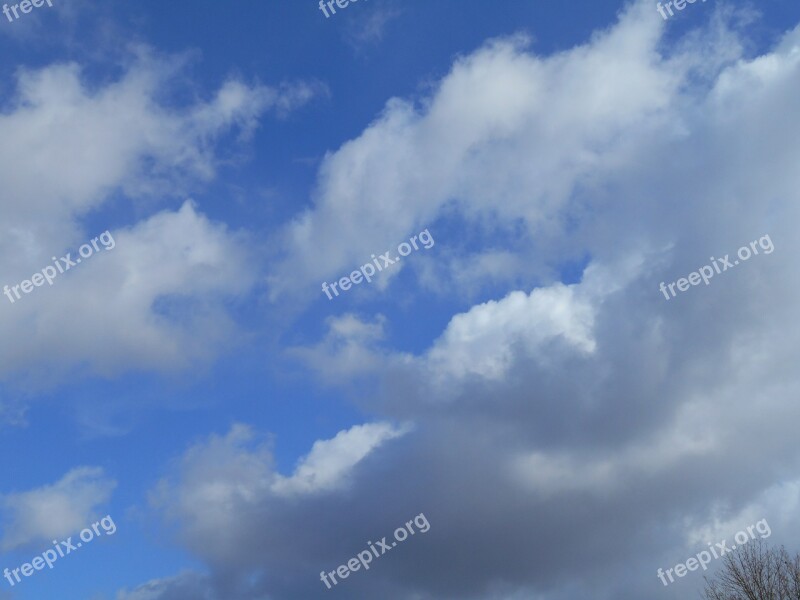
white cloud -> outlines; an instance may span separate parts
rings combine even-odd
[[[328,381],[346,381],[356,375],[375,371],[383,365],[385,359],[377,345],[385,336],[384,327],[385,317],[377,314],[372,321],[366,321],[351,312],[338,317],[327,317],[326,322],[328,329],[323,339],[317,344],[310,347],[295,347],[288,350],[288,355],[296,357],[302,360]]]
[[[77,365],[89,365],[91,372],[107,375],[127,369],[165,370],[185,367],[193,362],[213,356],[236,329],[226,315],[224,300],[234,298],[249,289],[257,274],[249,265],[244,239],[202,216],[191,202],[186,202],[180,210],[158,213],[131,228],[113,231],[114,249],[100,251],[74,268],[56,277],[52,287],[42,286],[14,303],[2,306],[0,320],[6,332],[19,340],[15,345],[0,351],[5,375],[48,368],[50,379]],[[37,269],[48,264],[45,258]]]
[[[0,546],[5,551],[36,542],[45,542],[50,543],[52,539],[63,539],[91,525],[98,515],[98,507],[109,500],[116,483],[105,475],[101,468],[91,467],[80,467],[71,470],[56,483],[27,491],[10,493],[2,496],[2,510],[5,522],[4,533]]]
[[[534,290],[528,295],[517,290],[499,301],[492,301],[473,307],[466,313],[454,316],[441,336],[434,344],[428,354],[429,367],[434,373],[459,378],[469,374],[475,374],[488,379],[499,379],[505,376],[516,353],[515,344],[522,344],[526,350],[533,350],[551,338],[561,337],[578,351],[593,352],[596,345],[592,336],[593,310],[590,304],[576,295],[575,287],[558,284],[551,287]]]
[[[35,234],[57,222],[61,227],[52,229],[63,233],[55,240],[63,240],[75,231],[62,225],[60,218],[70,220],[107,201],[110,193],[120,187],[131,193],[176,191],[169,187],[185,182],[188,177],[208,180],[215,172],[214,138],[238,126],[253,126],[253,119],[277,100],[275,92],[267,87],[252,87],[234,80],[228,81],[210,102],[174,109],[162,105],[155,99],[179,73],[183,62],[176,60],[157,60],[142,48],[119,80],[94,89],[84,82],[81,68],[75,63],[53,65],[35,70],[21,69],[18,76],[16,95],[0,119],[0,135],[9,142],[0,149],[0,174],[5,182],[0,209],[5,227],[24,227]]]
[[[288,478],[278,475],[272,486],[273,491],[282,495],[332,490],[342,486],[348,473],[364,458],[385,442],[405,434],[407,429],[397,428],[387,423],[373,423],[353,427],[348,430],[339,432],[332,440],[322,440],[315,442],[310,453],[299,462],[292,476]]]
[[[499,300],[490,300],[453,316],[443,331],[425,352],[417,356],[402,352],[394,352],[380,345],[385,339],[385,317],[377,315],[372,323],[351,314],[327,318],[328,330],[320,342],[313,346],[293,348],[289,353],[301,359],[328,382],[346,382],[358,375],[379,375],[392,367],[415,368],[414,378],[436,387],[437,394],[452,392],[452,384],[469,382],[475,378],[497,382],[502,381],[517,362],[523,360],[549,361],[556,342],[578,355],[592,355],[597,349],[594,329],[596,316],[607,297],[621,289],[641,273],[646,257],[629,256],[609,265],[591,264],[585,269],[581,282],[569,285],[558,283],[534,289],[529,294],[514,290]]]
[[[224,437],[212,435],[206,443],[197,444],[187,451],[180,462],[179,483],[173,487],[167,479],[161,482],[151,498],[154,504],[164,508],[169,518],[178,518],[186,522],[188,529],[200,529],[205,532],[232,530],[241,519],[240,506],[251,505],[268,493],[273,476],[271,454],[263,444],[251,449],[249,448],[257,439],[252,429],[243,425],[234,425]]]
[[[183,198],[186,191],[214,178],[226,135],[237,132],[240,140],[252,134],[265,110],[285,114],[324,90],[318,83],[287,83],[275,88],[228,79],[208,101],[199,100],[188,106],[168,106],[161,100],[183,75],[185,58],[158,58],[147,48],[137,47],[117,79],[92,85],[77,63],[19,69],[15,91],[0,117],[0,181],[0,268],[5,286],[18,284],[66,253],[100,233],[88,230],[82,220],[91,211],[106,207],[121,196]],[[3,351],[0,381],[21,377],[46,385],[77,364],[91,372],[107,374],[126,369],[175,369],[214,355],[235,331],[224,304],[247,291],[259,275],[243,235],[229,231],[200,214],[197,206],[187,201],[180,210],[146,215],[139,221],[113,229],[118,245],[111,253],[102,252],[56,280],[52,288],[39,288],[12,305],[4,298],[0,310],[0,329],[18,342]]]
[[[458,60],[420,110],[411,102],[395,98],[388,101],[382,114],[361,135],[327,156],[319,172],[319,188],[314,207],[298,216],[285,230],[289,256],[278,266],[271,280],[273,299],[284,293],[311,293],[312,284],[332,276],[395,239],[400,239],[419,226],[427,226],[454,208],[472,224],[489,218],[506,227],[521,223],[531,235],[550,237],[559,229],[553,217],[565,206],[579,183],[616,164],[629,137],[639,135],[641,127],[658,127],[660,114],[678,92],[682,77],[692,65],[663,60],[656,51],[662,26],[639,4],[623,16],[620,24],[587,44],[549,57],[538,57],[527,51],[529,40],[520,36],[490,41],[477,51]],[[546,263],[553,253],[542,246],[531,257],[533,264]]]

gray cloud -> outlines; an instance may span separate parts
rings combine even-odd
[[[321,342],[291,351],[330,384],[342,385],[362,408],[382,418],[414,422],[417,428],[354,465],[346,485],[322,493],[261,503],[263,478],[246,475],[270,471],[270,457],[249,448],[228,448],[230,464],[249,466],[238,475],[206,470],[206,486],[234,487],[237,500],[209,504],[232,522],[213,549],[202,536],[213,521],[181,506],[167,514],[181,520],[181,539],[209,568],[214,598],[339,598],[603,600],[683,599],[697,593],[699,573],[663,589],[655,570],[683,561],[716,539],[702,539],[767,517],[777,542],[792,539],[798,528],[797,373],[798,236],[798,114],[794,107],[800,88],[800,29],[789,32],[764,56],[746,56],[747,36],[722,12],[702,35],[690,34],[670,56],[661,56],[661,31],[650,2],[639,2],[622,15],[619,23],[584,46],[550,58],[537,58],[517,39],[496,41],[458,61],[422,114],[396,99],[365,133],[325,159],[317,204],[286,229],[286,256],[275,272],[300,275],[276,280],[275,297],[294,294],[360,258],[451,210],[473,226],[484,218],[490,231],[503,232],[521,222],[519,248],[525,268],[494,281],[507,287],[484,306],[465,307],[422,353],[401,352],[386,341],[384,316],[334,318]],[[432,528],[328,592],[319,580],[319,570],[332,570],[374,540],[423,510]],[[776,248],[668,301],[658,291],[660,281],[672,281],[768,233]],[[445,258],[419,270],[433,290],[459,284],[454,269],[462,264]],[[590,257],[579,282],[566,288],[559,283],[559,271],[578,254]],[[178,494],[194,489],[179,478],[173,485]],[[379,170],[389,156],[404,168]],[[346,384],[334,376],[339,369],[351,376]]]

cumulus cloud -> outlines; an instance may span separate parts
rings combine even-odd
[[[505,375],[515,353],[514,346],[516,341],[531,349],[549,338],[560,336],[579,351],[591,352],[596,348],[591,333],[593,316],[591,305],[575,297],[574,288],[558,284],[552,287],[534,290],[529,296],[516,290],[498,302],[492,301],[473,307],[468,313],[455,316],[429,352],[430,367],[435,373],[457,377],[470,373],[489,379],[500,379]]]
[[[271,452],[266,442],[249,427],[235,424],[225,436],[212,435],[207,441],[197,444],[186,452],[173,476],[162,480],[152,496],[153,505],[160,508],[169,520],[179,523],[181,535],[204,555],[213,559],[228,562],[232,553],[238,554],[237,545],[252,527],[251,521],[279,519],[293,499],[306,497],[321,498],[345,492],[357,475],[360,463],[387,442],[408,433],[408,427],[396,427],[387,423],[367,423],[339,432],[333,439],[316,441],[309,454],[300,460],[292,474],[285,476],[275,471]]]
[[[514,251],[524,259],[504,266],[475,305],[454,309],[424,347],[412,352],[390,335],[390,316],[367,319],[350,314],[331,319],[319,343],[295,350],[326,379],[337,383],[332,364],[352,375],[366,372],[378,378],[376,387],[351,387],[360,405],[381,418],[415,422],[415,432],[381,449],[381,461],[362,459],[346,487],[336,493],[282,495],[255,516],[239,520],[213,548],[190,536],[186,545],[210,566],[217,598],[313,597],[321,593],[318,570],[336,566],[401,521],[394,516],[424,512],[434,527],[409,553],[395,552],[367,576],[346,581],[351,597],[595,600],[687,597],[688,579],[664,591],[655,569],[685,559],[692,543],[743,520],[769,519],[776,540],[797,530],[780,505],[794,506],[800,457],[796,445],[799,329],[795,313],[800,296],[794,259],[800,252],[796,234],[800,114],[794,109],[800,89],[800,28],[788,32],[761,56],[746,55],[748,40],[722,12],[710,26],[671,45],[662,38],[663,23],[648,1],[626,9],[617,24],[580,46],[546,57],[534,55],[521,37],[494,40],[458,60],[429,99],[418,104],[394,98],[363,134],[326,156],[314,205],[285,228],[285,254],[274,270],[274,298],[319,294],[317,284],[391,241],[439,218],[437,250],[447,246],[442,230],[515,234]],[[274,476],[251,452],[233,451],[234,479],[181,485],[174,505],[193,518],[191,530],[219,540],[218,518],[271,492]],[[667,301],[657,288],[767,233],[775,243],[775,253],[755,259]],[[424,273],[426,277],[458,292],[463,256]],[[188,499],[196,487],[213,500],[207,513]],[[579,282],[567,282],[563,272],[582,257]],[[313,450],[295,475],[320,465]],[[340,459],[333,444],[322,447],[335,466]],[[495,249],[485,241],[473,250],[477,257]]]
[[[357,138],[327,156],[321,168],[315,206],[297,217],[286,229],[287,255],[272,279],[273,297],[298,290],[338,272],[386,244],[448,212],[455,203],[459,213],[473,223],[486,219],[506,227],[521,220],[530,234],[551,236],[552,218],[584,180],[619,160],[627,138],[649,123],[659,123],[670,99],[679,93],[682,78],[692,65],[662,58],[656,51],[661,25],[643,14],[646,8],[641,4],[628,12],[619,25],[589,44],[545,58],[528,52],[529,39],[520,36],[493,40],[472,54],[459,58],[432,96],[418,107],[397,97],[389,101],[380,117]],[[535,247],[548,256],[544,243]],[[389,162],[395,166],[390,171],[382,167]]]
[[[0,135],[5,141],[0,151],[0,271],[5,285],[19,284],[70,250],[74,259],[79,246],[102,232],[88,229],[84,218],[90,213],[119,200],[121,194],[130,198],[173,199],[212,179],[232,133],[240,140],[251,135],[265,112],[272,110],[281,115],[302,105],[322,90],[318,84],[300,82],[271,87],[230,78],[209,99],[178,107],[165,101],[183,75],[186,57],[159,57],[146,47],[136,47],[116,80],[91,82],[77,63],[55,64],[36,69],[19,68],[12,97],[6,99],[0,118]],[[0,379],[9,380],[37,373],[39,382],[53,381],[61,371],[80,365],[90,372],[106,374],[125,369],[175,369],[212,355],[235,331],[224,304],[249,289],[259,274],[243,236],[207,219],[193,202],[185,202],[181,209],[146,215],[139,221],[114,228],[117,245],[111,253],[102,252],[56,280],[55,289],[38,288],[12,305],[6,298],[0,312],[0,329],[20,342],[15,348],[6,347]]]
[[[406,433],[406,429],[398,429],[387,423],[373,423],[354,427],[348,430],[339,432],[333,439],[317,441],[308,455],[299,462],[293,475],[289,478],[278,475],[272,486],[274,492],[284,495],[330,490],[341,486],[345,477],[360,461],[385,442]]]
[[[215,169],[214,139],[237,126],[253,126],[255,117],[280,100],[276,91],[263,86],[250,86],[240,81],[230,80],[209,101],[186,107],[171,107],[160,103],[157,97],[172,86],[185,61],[176,58],[160,60],[145,48],[139,50],[120,79],[98,87],[90,86],[77,63],[56,64],[38,69],[20,68],[15,93],[5,104],[4,114],[0,118],[0,134],[10,142],[0,150],[0,172],[5,182],[2,206],[4,226],[25,226],[30,236],[64,218],[73,219],[88,210],[108,201],[110,192],[121,187],[129,193],[162,192],[182,182],[182,177],[211,178]],[[74,232],[62,227],[61,239]],[[28,157],[24,162],[11,159],[20,155]],[[10,245],[17,241],[13,238],[3,242]]]
[[[109,500],[116,482],[105,475],[103,469],[95,467],[80,467],[71,470],[55,483],[23,492],[14,492],[3,495],[1,501],[4,524],[4,531],[0,547],[6,551],[37,542],[45,542],[49,544],[52,539],[63,539],[89,526],[98,515],[98,507]]]
[[[582,281],[569,285],[559,283],[534,289],[529,293],[514,290],[499,300],[489,300],[452,317],[444,330],[425,352],[417,356],[383,347],[386,318],[379,314],[370,322],[352,313],[327,318],[328,331],[320,342],[312,346],[291,348],[289,354],[302,360],[320,376],[331,382],[346,382],[357,376],[376,375],[392,367],[413,370],[412,378],[435,389],[437,397],[452,395],[454,384],[468,385],[476,380],[503,382],[521,354],[543,363],[560,342],[566,351],[580,355],[590,355],[596,351],[595,318],[605,299],[622,288],[633,278],[641,274],[645,257],[633,256],[620,261],[612,266],[590,265],[583,274]]]
[[[187,202],[177,211],[163,211],[127,229],[112,232],[114,248],[103,248],[90,258],[56,278],[52,288],[43,286],[5,308],[6,330],[20,339],[16,347],[7,349],[3,362],[4,374],[46,368],[60,372],[79,365],[91,365],[91,372],[107,375],[126,369],[166,370],[185,367],[195,361],[207,358],[224,343],[235,327],[226,314],[223,300],[242,293],[253,283],[255,275],[248,267],[244,240],[203,216],[191,202]]]

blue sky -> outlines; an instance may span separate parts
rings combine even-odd
[[[690,597],[703,585],[698,575],[662,589],[654,571],[693,555],[698,542],[768,517],[778,542],[796,540],[800,479],[791,418],[796,415],[796,270],[791,262],[796,217],[800,6],[789,0],[695,3],[665,22],[651,2],[589,1],[360,0],[327,19],[313,1],[128,3],[55,0],[10,23],[0,15],[0,285],[13,286],[107,230],[116,244],[13,303],[0,296],[0,452],[7,460],[0,496],[0,568],[15,568],[108,513],[119,529],[12,587],[0,578],[0,599],[208,600],[389,597],[564,600]],[[424,511],[432,530],[330,591],[319,582],[319,570],[333,570],[376,538]],[[776,250],[666,302],[657,287],[767,234]],[[391,269],[329,301],[320,289],[426,229],[434,241]],[[745,428],[771,443],[743,442],[735,436]]]

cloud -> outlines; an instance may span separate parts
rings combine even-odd
[[[431,97],[418,104],[393,98],[374,122],[324,160],[314,205],[285,228],[285,254],[272,272],[274,298],[319,296],[318,283],[437,218],[437,250],[453,246],[440,265],[420,272],[457,298],[430,318],[414,286],[402,303],[386,292],[377,318],[349,314],[331,318],[320,341],[293,350],[328,383],[345,384],[355,402],[379,422],[413,422],[416,430],[358,461],[345,487],[329,492],[271,496],[274,473],[256,451],[233,447],[233,473],[178,478],[172,509],[186,514],[185,546],[209,568],[217,598],[314,597],[322,592],[318,571],[332,569],[421,510],[431,520],[431,532],[346,584],[350,596],[434,599],[638,600],[660,594],[676,600],[692,594],[700,582],[687,579],[665,591],[655,570],[697,553],[685,551],[693,542],[733,524],[767,518],[776,537],[796,534],[796,524],[783,507],[794,506],[800,457],[796,442],[800,290],[796,273],[800,141],[796,99],[800,93],[800,28],[788,32],[758,56],[745,54],[750,39],[724,14],[674,44],[662,38],[663,23],[649,2],[638,2],[622,13],[618,23],[579,47],[541,58],[518,37],[495,40],[458,59]],[[769,233],[776,249],[667,301],[657,288]],[[508,233],[518,262],[470,293],[481,297],[464,307],[454,269],[494,249]],[[428,342],[413,350],[392,328],[415,309],[427,317],[404,322]],[[324,445],[319,455],[331,454],[330,474],[342,460],[335,445]],[[264,497],[261,510],[236,512]],[[320,465],[313,450],[301,467]]]
[[[351,19],[348,23],[345,38],[352,47],[357,50],[368,44],[376,44],[382,41],[388,24],[403,14],[402,7],[395,4],[382,3],[382,4],[373,3],[372,5],[366,6],[356,15],[348,15]]]
[[[251,135],[267,110],[284,116],[321,92],[320,84],[299,82],[270,87],[229,78],[208,99],[181,106],[168,102],[184,75],[187,57],[160,57],[144,46],[133,47],[117,79],[93,83],[77,63],[54,64],[36,69],[20,67],[13,95],[5,100],[0,118],[0,135],[6,141],[0,149],[0,267],[5,285],[14,286],[70,251],[75,259],[78,247],[100,233],[86,227],[86,215],[119,202],[121,196],[142,202],[140,220],[113,228],[118,246],[110,253],[103,252],[57,279],[53,288],[41,288],[11,305],[4,297],[0,313],[0,329],[20,343],[6,348],[0,380],[50,383],[75,366],[106,375],[126,369],[171,370],[208,358],[224,346],[235,329],[224,305],[247,291],[259,275],[246,237],[206,218],[194,202],[186,201],[180,209],[153,213],[152,200],[174,202],[215,177],[222,154]]]
[[[0,546],[5,551],[39,542],[49,543],[54,539],[62,539],[81,530],[91,524],[98,515],[98,507],[108,502],[117,483],[106,476],[102,468],[94,467],[79,467],[71,470],[55,483],[28,491],[8,493],[2,496],[2,508],[4,523],[4,533]]]
[[[287,352],[288,356],[300,359],[316,372],[327,380],[340,382],[349,380],[353,376],[374,372],[382,367],[385,359],[381,355],[378,344],[385,336],[384,326],[386,317],[377,314],[371,322],[363,320],[357,314],[347,313],[338,317],[328,317],[326,321],[328,329],[324,339],[312,346],[301,346],[290,348]]]
[[[296,217],[285,229],[286,254],[271,276],[272,295],[317,293],[312,283],[328,279],[385,245],[456,210],[470,225],[486,221],[501,227],[523,226],[527,235],[543,238],[540,246],[527,240],[521,250],[534,257],[528,270],[554,259],[555,246],[548,251],[546,243],[562,231],[552,219],[569,202],[578,185],[619,162],[629,139],[650,123],[658,124],[692,64],[661,58],[657,52],[661,28],[640,3],[624,15],[619,25],[588,44],[545,58],[528,53],[529,39],[519,36],[492,40],[471,54],[458,59],[430,97],[417,104],[396,97],[388,101],[381,115],[358,136],[327,156],[320,169],[314,206]]]
[[[191,572],[185,572],[173,577],[157,580],[153,580],[138,586],[132,591],[119,591],[115,600],[185,600],[189,598],[200,600],[213,600],[217,598],[210,589],[208,579]]]
[[[198,212],[190,201],[177,210],[158,213],[131,228],[113,231],[114,249],[102,249],[90,258],[56,278],[52,287],[44,286],[3,309],[4,330],[19,339],[15,347],[4,350],[3,374],[47,371],[50,380],[66,373],[68,369],[88,364],[90,373],[109,375],[131,369],[163,371],[187,367],[191,362],[206,360],[223,346],[236,328],[226,314],[225,301],[243,293],[253,284],[256,273],[248,267],[248,255],[243,238],[210,221]]]
[[[278,475],[271,487],[274,492],[283,495],[331,490],[341,486],[345,477],[357,464],[375,449],[387,441],[405,434],[408,430],[395,428],[387,423],[375,423],[353,427],[346,431],[341,431],[332,440],[323,440],[315,442],[310,453],[299,462],[293,475],[287,478]]]
[[[345,492],[356,477],[361,463],[388,441],[405,435],[409,430],[384,423],[367,423],[339,432],[333,439],[316,441],[309,454],[299,461],[293,475],[284,476],[274,470],[272,455],[266,443],[250,427],[235,424],[225,436],[212,435],[209,439],[190,448],[182,458],[175,473],[161,481],[151,496],[152,503],[170,520],[179,524],[181,536],[198,549],[206,547],[201,553],[213,560],[226,560],[230,552],[238,553],[234,547],[249,528],[248,520],[279,519],[291,499],[309,497],[328,497]]]
[[[289,355],[298,358],[328,382],[341,383],[366,375],[378,376],[392,368],[408,371],[407,376],[434,390],[437,397],[452,396],[456,385],[466,387],[478,380],[500,382],[504,380],[521,356],[544,363],[552,359],[557,348],[572,354],[591,355],[596,351],[595,322],[597,314],[606,298],[619,291],[632,279],[641,275],[646,257],[634,255],[609,266],[593,264],[586,268],[581,282],[569,285],[559,283],[534,289],[529,293],[514,290],[499,300],[489,300],[452,317],[444,330],[425,352],[417,356],[404,352],[394,352],[384,347],[386,318],[379,314],[370,322],[350,313],[327,319],[328,330],[323,339],[315,345],[290,349]]]
[[[470,373],[490,379],[500,379],[505,375],[515,353],[514,344],[519,342],[529,349],[555,337],[561,337],[577,350],[584,352],[593,352],[596,346],[591,333],[593,321],[592,306],[576,297],[573,286],[556,285],[552,287],[534,290],[528,295],[516,290],[498,302],[492,301],[473,307],[466,313],[453,317],[442,335],[434,344],[427,356],[431,370],[438,374],[457,377]]]
[[[35,70],[22,68],[18,72],[16,89],[0,119],[0,134],[11,143],[0,150],[0,173],[6,183],[0,205],[5,229],[13,231],[23,227],[26,235],[35,236],[66,217],[74,227],[74,218],[109,201],[111,192],[120,188],[130,194],[173,192],[191,179],[208,180],[214,175],[216,163],[213,141],[236,127],[252,128],[256,116],[281,101],[282,96],[265,86],[249,86],[238,80],[228,80],[211,100],[186,107],[170,107],[159,102],[157,97],[172,87],[186,61],[180,58],[158,59],[147,48],[139,48],[120,79],[98,86],[91,86],[77,63],[56,64]],[[61,231],[56,241],[74,234],[74,229],[62,227],[51,231]],[[18,232],[4,243],[13,245],[22,232]],[[11,159],[20,155],[28,158],[21,162]]]

